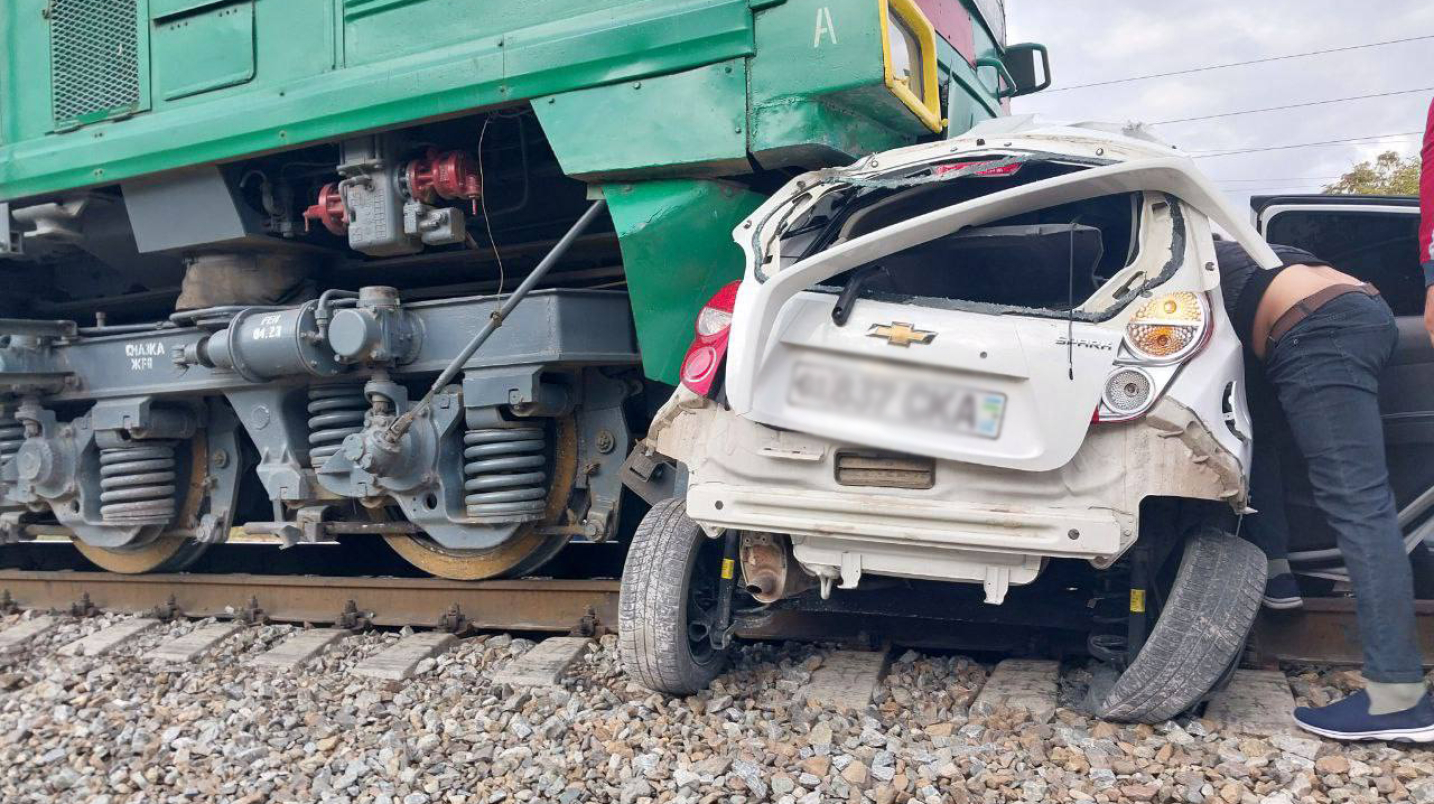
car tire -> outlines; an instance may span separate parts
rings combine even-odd
[[[625,672],[633,680],[653,691],[678,695],[693,694],[707,687],[725,666],[726,651],[714,649],[703,638],[695,638],[690,630],[691,610],[709,593],[721,569],[722,541],[707,538],[699,526],[687,516],[684,499],[668,499],[657,504],[647,513],[633,535],[622,576],[619,606],[619,656]]]
[[[1201,528],[1186,539],[1183,555],[1167,601],[1139,654],[1102,698],[1094,713],[1106,720],[1152,723],[1164,722],[1201,702],[1209,691],[1227,677],[1229,669],[1238,662],[1260,606],[1266,579],[1266,558],[1255,545],[1213,528]]]

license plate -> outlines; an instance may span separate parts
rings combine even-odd
[[[928,428],[936,432],[952,433],[994,439],[999,438],[1006,400],[1005,394],[972,388],[931,378],[907,376],[900,372],[874,372],[852,367],[839,367],[799,361],[795,365],[788,392],[788,402],[792,407],[849,415],[853,418],[899,424],[907,428]]]

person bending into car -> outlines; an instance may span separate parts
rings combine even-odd
[[[1262,368],[1296,445],[1305,458],[1316,503],[1336,533],[1356,597],[1358,625],[1363,644],[1366,689],[1325,707],[1295,709],[1294,717],[1302,728],[1334,739],[1402,739],[1434,742],[1434,705],[1426,689],[1416,634],[1412,575],[1387,474],[1378,397],[1378,381],[1398,342],[1394,315],[1374,289],[1300,249],[1273,246],[1284,265],[1264,271],[1237,242],[1223,241],[1215,243],[1225,306],[1236,332]],[[1258,479],[1252,479],[1252,503],[1260,507]]]

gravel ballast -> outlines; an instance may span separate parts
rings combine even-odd
[[[358,678],[349,672],[357,663],[395,644],[405,632],[368,632],[341,640],[298,673],[251,666],[250,660],[298,630],[294,625],[249,627],[189,665],[165,668],[143,659],[154,647],[213,621],[163,623],[100,658],[63,658],[56,649],[123,618],[103,615],[81,620],[70,618],[0,665],[0,802],[371,802],[375,804],[649,802],[802,802],[1179,802],[1221,804],[1405,801],[1434,804],[1434,753],[1420,747],[1376,743],[1347,746],[1293,734],[1264,738],[1219,733],[1209,721],[1188,718],[1147,727],[1105,723],[1078,712],[1080,670],[1068,670],[1055,716],[1049,723],[1031,723],[1022,710],[969,711],[991,667],[965,657],[897,653],[866,712],[838,712],[795,703],[830,648],[798,643],[741,645],[730,668],[703,694],[681,699],[652,694],[629,683],[617,667],[614,636],[594,640],[558,686],[517,689],[491,683],[494,671],[536,643],[507,635],[475,636],[424,662],[417,677],[402,683]],[[1351,670],[1288,668],[1293,691],[1300,703],[1334,700],[1360,683]]]

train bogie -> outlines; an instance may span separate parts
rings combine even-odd
[[[492,298],[462,298],[404,305],[390,287],[370,287],[293,306],[192,311],[160,326],[62,327],[11,338],[0,354],[7,367],[29,361],[25,386],[6,376],[19,401],[5,410],[12,453],[2,469],[5,536],[15,540],[41,531],[49,518],[70,532],[98,564],[122,572],[174,569],[198,550],[177,543],[214,544],[229,537],[241,475],[258,480],[274,514],[244,526],[292,545],[348,533],[381,534],[419,567],[449,577],[485,577],[533,568],[574,535],[601,542],[612,535],[620,499],[619,469],[632,438],[623,403],[642,387],[634,370],[638,360],[622,294],[609,291],[548,290],[530,297],[476,361],[465,364],[459,381],[441,388],[402,436],[392,437],[392,423],[422,396],[433,372],[450,362],[498,307]]]

